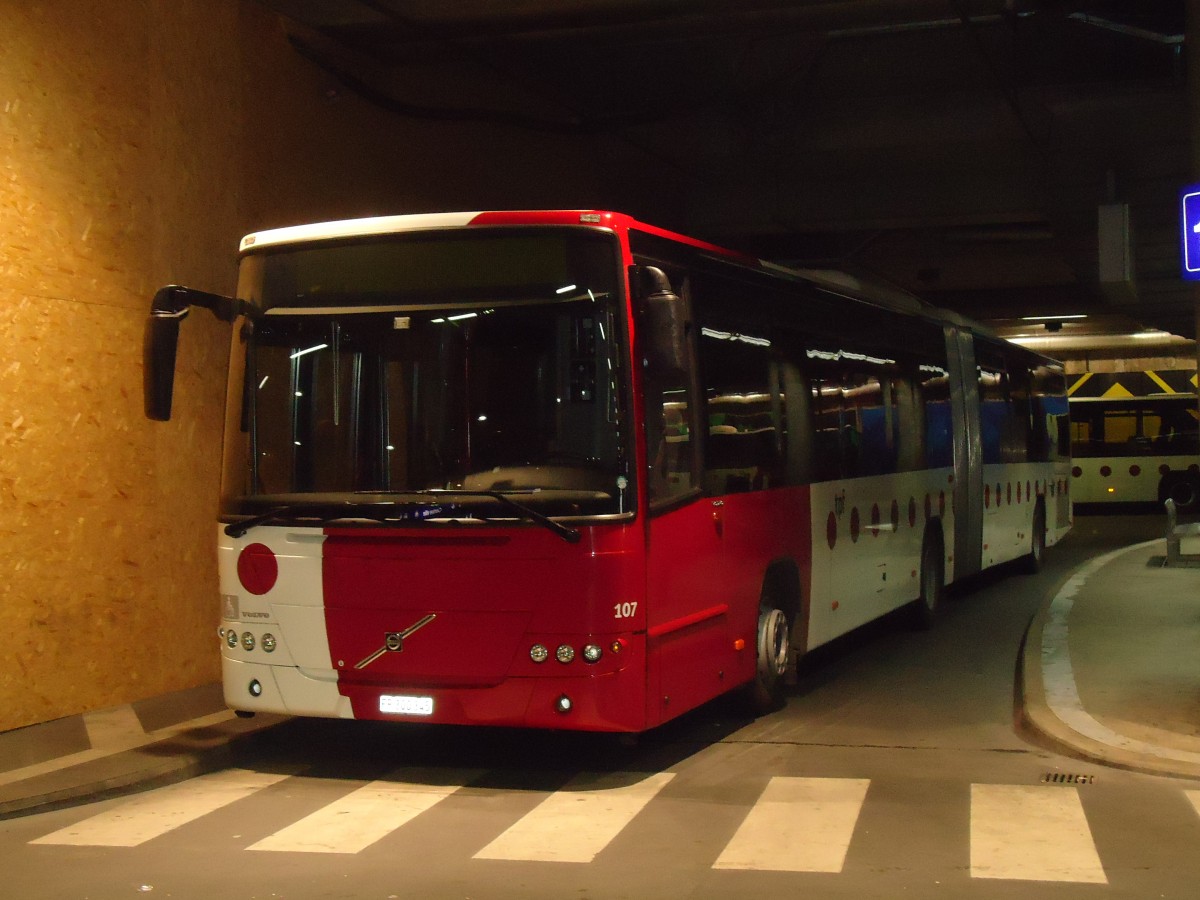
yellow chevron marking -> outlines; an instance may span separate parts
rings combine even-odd
[[[1156,372],[1147,370],[1145,374],[1166,393],[1173,394],[1177,393],[1163,380],[1158,376]]]
[[[1068,390],[1068,396],[1072,395],[1087,381],[1091,378],[1093,373],[1084,373]]]
[[[1104,399],[1119,399],[1132,398],[1134,395],[1127,389],[1118,383],[1114,383],[1110,388],[1101,395]]]

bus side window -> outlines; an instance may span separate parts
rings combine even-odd
[[[773,363],[769,344],[765,339],[716,328],[702,327],[700,337],[700,368],[706,403],[707,428],[704,437],[705,451],[704,488],[710,495],[761,489],[779,485],[783,476],[781,461],[782,405],[777,402],[778,379],[772,377]]]
[[[948,374],[939,367],[931,366],[930,371],[922,373],[924,377],[920,386],[920,395],[924,410],[925,432],[925,465],[930,468],[944,468],[953,465],[953,440],[952,417]]]
[[[840,380],[833,371],[819,371],[814,373],[810,379],[814,436],[813,443],[813,481],[834,481],[843,476],[842,451],[843,407],[843,395]]]
[[[813,424],[813,396],[806,373],[792,361],[788,360],[777,366],[782,404],[784,409],[783,419],[787,427],[783,448],[785,457],[786,481],[790,484],[806,484],[814,479],[814,452],[815,434]]]
[[[912,372],[907,371],[894,381],[898,424],[896,470],[902,472],[919,470],[925,468],[925,441],[926,435],[925,408]]]
[[[648,312],[641,316],[639,332],[645,336],[641,345],[643,392],[647,454],[647,487],[650,504],[662,504],[692,492],[696,483],[692,434],[693,402],[692,389],[693,377],[689,367],[690,355],[680,345],[680,335],[667,333],[672,329],[653,326]],[[678,296],[660,296],[656,298],[661,307],[653,312],[662,321],[666,312],[662,304],[675,305],[674,316],[679,327],[690,332],[686,301]],[[671,281],[682,281],[681,275]]]
[[[848,476],[887,475],[895,470],[896,448],[895,424],[896,420],[890,380],[886,378],[880,379],[875,372],[850,372],[845,376],[844,389],[846,417],[843,450]]]

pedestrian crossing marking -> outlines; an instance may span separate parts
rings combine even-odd
[[[1108,883],[1100,861],[1077,790],[1059,787],[974,784],[971,791],[971,823],[970,846],[971,876],[977,878],[1063,882]]]
[[[841,872],[870,781],[866,779],[787,777],[773,777],[713,866],[717,869],[805,872]]]
[[[450,769],[404,769],[362,787],[250,846],[249,850],[347,854],[358,853],[407,823],[457,791],[465,784],[479,777],[484,770]]]
[[[1060,786],[973,784],[969,796],[969,875],[978,879],[1106,884],[1107,880],[1077,789]],[[842,872],[872,783],[866,778],[771,777],[723,849],[713,848],[712,869],[806,873]],[[481,860],[590,863],[619,836],[676,776],[672,773],[582,773],[547,797],[474,855]],[[486,770],[405,767],[355,790],[249,846],[254,851],[358,854],[478,779]],[[29,843],[45,845],[136,847],[292,776],[297,772],[263,773],[233,769],[147,792]],[[1200,790],[1184,790],[1186,800],[1200,816]]]
[[[93,846],[135,847],[287,778],[293,773],[261,773],[238,769],[232,769],[198,777],[140,795],[116,807],[32,841],[37,844]]]
[[[549,797],[475,855],[477,859],[568,862],[584,863],[592,861],[620,832],[674,777],[672,773],[655,773],[630,782],[631,774],[626,772],[604,774],[582,773]]]

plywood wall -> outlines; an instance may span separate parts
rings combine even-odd
[[[249,0],[48,0],[3,4],[4,50],[0,55],[0,601],[6,632],[0,663],[0,731],[209,682],[219,676],[216,630],[215,526],[227,328],[200,311],[184,322],[172,423],[149,423],[141,410],[141,333],[153,289],[173,281],[224,293],[234,289],[236,242],[245,232],[307,220],[440,209],[612,205],[591,174],[592,149],[560,140],[463,125],[433,126],[392,119],[342,90],[289,49],[277,18]]]

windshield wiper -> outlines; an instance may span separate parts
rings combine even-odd
[[[277,506],[238,522],[227,525],[223,532],[228,536],[237,538],[245,535],[249,530],[272,521],[300,518],[317,518],[321,524],[347,518],[361,518],[381,522],[393,521],[393,517],[378,515],[366,515],[361,511],[363,506],[395,508],[413,505],[397,500],[364,504],[351,501],[341,502],[348,509],[345,514],[310,516],[309,514],[326,512],[337,503],[305,503]],[[562,524],[498,491],[476,490],[432,489],[397,493],[427,497],[450,496],[480,496],[494,499],[531,521],[548,529],[569,543],[578,543],[582,537],[578,530]],[[418,515],[412,518],[425,518]]]
[[[312,518],[323,524],[341,519],[358,518],[381,522],[388,521],[385,516],[364,514],[361,510],[362,505],[351,501],[343,501],[341,505],[347,507],[348,512],[313,516],[312,513],[327,512],[331,506],[337,506],[337,503],[306,503],[277,506],[241,521],[227,525],[224,530],[225,535],[232,537],[241,537],[254,528],[272,521],[288,521],[294,518]],[[390,507],[396,505],[390,502],[369,504],[373,506],[385,506]]]
[[[562,524],[514,499],[505,492],[490,490],[434,489],[410,492],[422,496],[473,496],[488,497],[496,500],[517,512],[529,520],[550,530],[569,543],[577,543],[582,539],[579,530]]]

